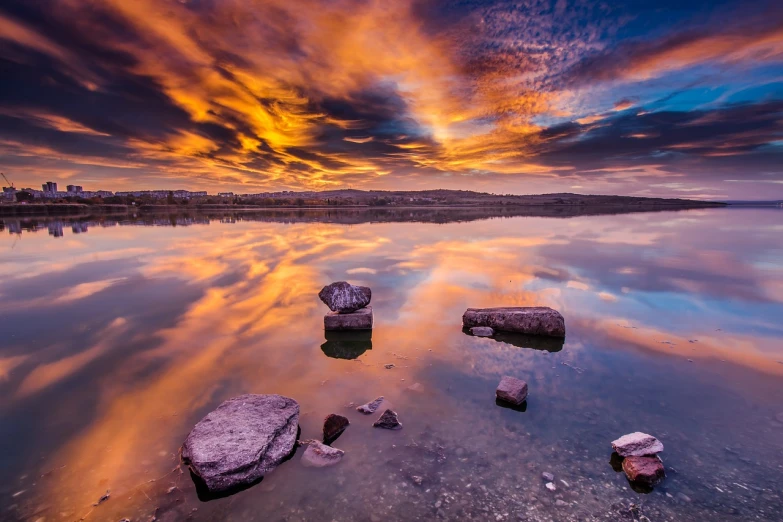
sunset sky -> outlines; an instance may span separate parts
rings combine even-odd
[[[545,1],[345,0],[4,0],[0,5],[0,168],[18,186],[38,187],[48,180],[110,190],[169,188],[245,192],[347,188],[412,190],[444,187],[506,193],[571,192],[711,198],[783,198],[783,4],[778,0]]]

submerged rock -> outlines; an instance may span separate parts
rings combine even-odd
[[[340,462],[345,452],[342,450],[323,444],[318,441],[312,440],[307,442],[307,447],[302,456],[301,463],[308,467],[325,467],[334,465]]]
[[[623,436],[611,443],[616,453],[623,457],[636,456],[643,456],[654,455],[664,450],[663,444],[656,437],[640,432],[635,432]]]
[[[526,399],[528,392],[528,386],[526,382],[510,376],[503,376],[496,390],[496,396],[499,400],[510,403],[517,406],[523,403]]]
[[[397,413],[389,409],[387,409],[381,416],[372,426],[375,427],[393,430],[398,430],[402,428],[402,424],[399,422],[398,418]]]
[[[630,481],[633,483],[649,487],[653,487],[665,478],[665,471],[661,459],[656,456],[629,456],[624,459],[622,465],[623,470]]]
[[[350,313],[365,307],[370,304],[371,298],[371,288],[352,285],[344,281],[336,282],[324,287],[319,293],[319,297],[333,312],[344,313]]]
[[[326,331],[357,330],[371,330],[373,327],[373,313],[371,305],[352,312],[346,313],[330,312],[324,316],[324,327]]]
[[[492,337],[494,334],[494,330],[489,327],[480,326],[470,328],[470,332],[473,336],[482,337]]]
[[[210,492],[219,492],[251,484],[276,467],[290,455],[296,442],[299,416],[299,405],[295,400],[278,395],[262,395],[246,394],[227,400],[197,423],[184,442],[181,453],[183,462],[189,466],[194,475],[200,478]]]
[[[542,473],[542,477],[545,481],[549,482],[553,482],[555,478],[554,475],[550,472],[544,472]]]
[[[558,337],[565,337],[565,325],[563,316],[559,312],[547,307],[501,307],[481,309],[469,308],[463,315],[463,324],[466,328],[483,327],[489,327],[496,331],[516,332],[525,334]]]
[[[325,419],[323,429],[323,437],[324,443],[328,444],[337,439],[350,424],[349,420],[345,417],[337,414],[330,414]]]
[[[420,383],[418,382],[411,385],[406,388],[407,391],[418,393],[423,393],[425,390],[424,386]]]
[[[360,412],[366,414],[371,414],[375,412],[379,408],[385,398],[382,396],[366,404],[360,406],[355,409]]]

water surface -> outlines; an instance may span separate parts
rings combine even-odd
[[[408,520],[412,519],[547,520],[779,520],[783,502],[783,212],[775,209],[718,209],[566,218],[417,215],[350,215],[312,213],[71,220],[4,220],[0,256],[0,519],[17,520],[230,520]],[[342,463],[330,469],[303,468],[299,453],[254,487],[224,499],[201,502],[188,473],[178,465],[178,448],[194,424],[223,400],[242,393],[281,393],[300,402],[302,438],[318,438],[325,415],[334,412],[348,416],[352,426],[332,445],[347,451]],[[564,313],[568,332],[565,342],[510,336],[482,340],[462,333],[461,316],[467,307],[549,305]],[[318,289],[337,279],[372,286],[376,328],[370,335],[324,335]],[[637,493],[610,464],[610,441],[633,430],[652,433],[663,441],[667,479],[650,494]],[[381,395],[399,413],[404,429],[395,433],[377,429],[352,407]],[[530,395],[525,407],[515,410],[495,405],[494,388],[506,373],[529,381]],[[557,491],[546,491],[541,473],[554,473]],[[92,505],[109,489],[111,498],[97,507]]]

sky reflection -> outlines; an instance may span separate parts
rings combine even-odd
[[[144,503],[137,487],[175,467],[178,447],[193,424],[220,401],[240,393],[282,393],[301,401],[303,437],[319,432],[322,416],[351,402],[387,395],[397,404],[424,411],[432,398],[421,399],[405,389],[418,380],[435,390],[444,372],[455,372],[467,379],[491,379],[509,369],[509,358],[524,352],[512,345],[463,335],[459,319],[466,307],[546,305],[559,309],[566,318],[568,336],[557,360],[571,367],[600,369],[602,359],[652,356],[676,373],[689,364],[724,365],[718,372],[750,371],[769,376],[783,376],[783,326],[783,275],[779,210],[718,210],[588,217],[576,219],[516,218],[438,225],[411,223],[370,223],[347,226],[325,223],[288,224],[246,221],[182,227],[91,227],[88,233],[56,240],[42,232],[26,235],[10,250],[13,236],[3,236],[0,260],[2,308],[0,363],[0,410],[5,420],[0,435],[3,446],[17,449],[0,457],[3,468],[18,476],[62,469],[55,478],[41,482],[38,488],[72,514],[80,516],[105,488]],[[321,323],[325,309],[315,296],[322,285],[341,278],[372,287],[376,326],[369,349],[356,358],[328,356]],[[514,363],[515,371],[546,372],[545,350]],[[443,415],[460,416],[460,407],[447,401],[437,403]]]

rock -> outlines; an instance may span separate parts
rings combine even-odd
[[[628,478],[631,482],[645,486],[652,487],[659,483],[665,476],[664,466],[661,460],[656,456],[629,456],[623,462],[622,467]]]
[[[555,477],[554,476],[552,473],[548,472],[543,472],[542,474],[542,478],[548,482],[553,482]]]
[[[614,450],[622,457],[654,455],[664,450],[663,444],[659,440],[652,436],[641,432],[635,432],[630,434],[625,435],[611,443]]]
[[[470,332],[473,336],[482,337],[492,337],[494,334],[494,330],[489,327],[478,326],[476,327],[470,328]]]
[[[371,298],[371,288],[352,285],[344,281],[336,282],[324,287],[319,293],[319,297],[333,312],[344,313],[350,313],[365,307],[370,304]]]
[[[547,307],[501,307],[480,309],[470,308],[463,314],[463,324],[466,328],[481,327],[489,327],[496,331],[516,332],[533,335],[539,335],[555,337],[565,337],[565,325],[563,316],[559,312]]]
[[[373,314],[372,307],[368,306],[350,313],[330,312],[324,316],[324,326],[325,330],[330,331],[357,330],[371,330],[373,327]]]
[[[402,428],[402,424],[399,422],[398,418],[397,413],[389,409],[387,409],[381,416],[372,426],[375,427],[393,430],[398,430]]]
[[[379,408],[385,398],[382,396],[375,399],[375,400],[361,406],[357,407],[356,410],[365,414],[371,414],[375,412]]]
[[[424,387],[421,383],[417,382],[412,385],[407,387],[406,390],[412,392],[419,393],[423,393],[424,391]]]
[[[496,395],[497,399],[516,405],[522,404],[526,399],[528,392],[528,386],[526,382],[509,376],[503,376],[496,390]]]
[[[278,395],[262,395],[246,394],[227,400],[197,423],[184,442],[181,453],[183,462],[189,466],[194,475],[200,478],[210,492],[219,492],[251,484],[276,467],[290,455],[296,442],[299,416],[299,405],[295,400]]]
[[[545,485],[546,488],[550,491],[556,491],[556,485],[552,482],[547,482]]]
[[[307,442],[308,446],[302,456],[301,463],[307,467],[325,467],[334,465],[340,462],[345,452],[342,450],[323,444],[318,441],[312,440]]]
[[[323,436],[324,443],[328,444],[337,439],[350,424],[349,420],[345,417],[337,414],[330,414],[324,419]]]

